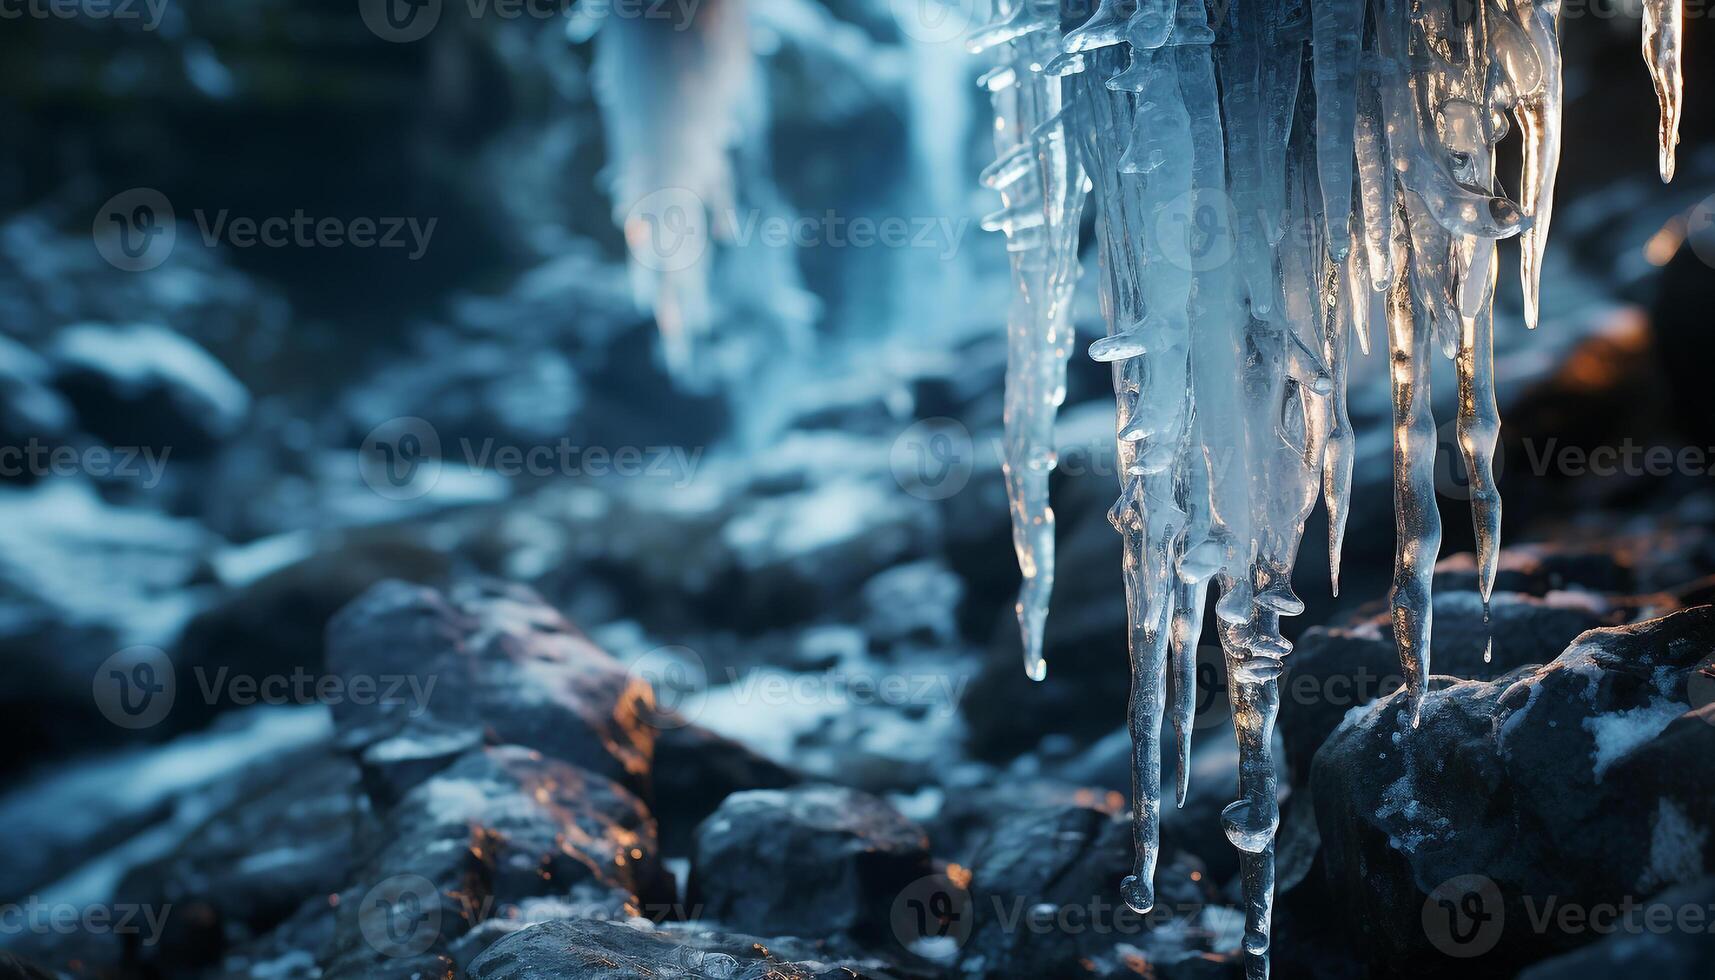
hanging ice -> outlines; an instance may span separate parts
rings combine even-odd
[[[1353,436],[1344,401],[1352,351],[1382,344],[1392,392],[1397,553],[1390,602],[1410,708],[1416,713],[1430,673],[1431,575],[1442,537],[1433,484],[1437,428],[1430,409],[1430,362],[1436,350],[1455,360],[1458,385],[1457,441],[1470,477],[1481,594],[1486,604],[1494,583],[1501,517],[1492,464],[1499,433],[1493,378],[1492,338],[1497,239],[1519,235],[1527,324],[1536,325],[1539,281],[1560,149],[1559,0],[1102,0],[1092,17],[1050,0],[999,0],[993,21],[973,34],[973,49],[999,48],[998,66],[984,77],[995,101],[997,161],[983,177],[1003,198],[988,226],[1006,232],[1015,274],[1007,397],[1007,479],[1025,588],[1018,605],[1029,672],[1041,677],[1041,625],[1052,574],[1052,518],[1046,498],[1054,410],[1061,399],[1079,215],[1086,186],[1094,190],[1105,336],[1089,354],[1112,365],[1121,489],[1110,518],[1122,537],[1129,626],[1135,865],[1123,898],[1141,912],[1152,907],[1162,790],[1160,733],[1165,719],[1175,731],[1179,802],[1184,803],[1197,646],[1211,583],[1240,752],[1240,799],[1223,812],[1224,831],[1242,855],[1248,977],[1266,978],[1278,813],[1271,745],[1287,643],[1279,621],[1304,610],[1289,584],[1304,526],[1319,496],[1326,499],[1335,582],[1352,478]],[[1645,0],[1644,51],[1661,103],[1661,175],[1671,178],[1681,99],[1682,18],[1676,0]],[[1510,116],[1521,132],[1521,184],[1515,200],[1498,187],[1496,155]]]
[[[983,77],[994,105],[996,161],[982,173],[981,182],[1001,193],[1002,209],[984,219],[984,229],[1005,232],[1015,288],[1009,309],[1005,410],[1006,434],[1003,467],[1010,506],[1015,550],[1024,581],[1015,607],[1022,635],[1026,673],[1034,680],[1044,679],[1043,637],[1055,562],[1054,514],[1048,503],[1050,475],[1056,464],[1052,428],[1065,394],[1065,374],[1073,337],[1069,306],[1078,273],[1077,246],[1086,179],[1078,153],[1068,144],[1062,118],[1062,71],[1075,70],[1077,54],[1050,65],[1061,54],[1056,0],[1023,0],[973,37],[973,51],[1004,42],[1002,62]]]

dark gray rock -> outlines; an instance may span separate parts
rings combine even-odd
[[[1432,641],[1432,669],[1436,674],[1489,681],[1521,666],[1553,661],[1575,637],[1586,630],[1614,624],[1614,618],[1599,598],[1567,594],[1546,598],[1497,591],[1491,600],[1490,623],[1484,624],[1481,599],[1475,592],[1439,591],[1434,594],[1434,631]],[[1297,641],[1281,683],[1282,707],[1278,722],[1293,773],[1306,774],[1317,749],[1348,712],[1397,691],[1403,681],[1388,618],[1384,614],[1348,629],[1312,627]]]
[[[641,925],[594,919],[573,919],[541,923],[521,930],[494,943],[470,964],[469,980],[536,980],[551,977],[561,980],[635,980],[640,977],[704,977],[737,980],[881,980],[898,975],[875,963],[840,961],[808,944],[689,929],[663,931]]]
[[[1594,546],[1563,545],[1548,543],[1507,545],[1500,553],[1494,588],[1496,592],[1514,592],[1543,597],[1551,591],[1573,589],[1605,594],[1623,594],[1635,589],[1636,579],[1633,568],[1612,549]],[[1436,591],[1476,592],[1478,584],[1476,558],[1472,552],[1462,552],[1440,559],[1435,566],[1433,585]]]
[[[489,743],[519,745],[623,783],[646,797],[655,730],[646,720],[654,702],[650,687],[593,644],[526,587],[493,582],[463,584],[446,593],[389,580],[373,587],[337,614],[328,625],[328,671],[348,685],[367,683],[395,691],[395,697],[346,698],[332,706],[341,744],[376,764],[399,758],[419,763],[435,753],[412,752],[406,740],[417,739],[442,744],[452,731],[481,733]],[[405,788],[397,771],[376,777],[393,795]],[[370,747],[391,739],[390,749],[377,755]]]
[[[1602,927],[1603,938],[1575,952],[1544,961],[1521,972],[1518,980],[1578,980],[1608,976],[1647,977],[1651,980],[1704,980],[1715,960],[1715,932],[1710,929],[1711,910],[1715,908],[1715,880],[1706,880],[1674,888],[1636,906]]]
[[[512,916],[525,900],[553,895],[609,914],[671,906],[671,882],[660,867],[654,822],[642,802],[618,783],[516,745],[475,751],[409,791],[380,821],[367,845],[372,852],[341,896],[334,940],[322,959],[326,977],[372,977],[374,970],[451,970],[450,945],[489,918]]]
[[[1175,968],[1193,960],[1226,960],[1225,969],[1211,975],[1237,975],[1237,963],[1212,952],[1208,913],[1218,905],[1215,890],[1200,861],[1185,853],[1166,854],[1156,872],[1158,907],[1146,916],[1131,911],[1119,898],[1120,879],[1130,873],[1132,849],[1129,820],[1104,809],[1068,805],[1016,812],[998,821],[972,858],[969,883],[969,934],[960,951],[960,970],[983,977],[1111,977],[1136,975],[1139,964],[1146,962],[1162,977],[1186,976]]]
[[[18,454],[4,460],[5,466],[0,468],[0,482],[35,483],[45,475],[29,463],[27,453],[33,445],[50,449],[73,444],[75,426],[71,406],[51,386],[51,369],[44,359],[12,339],[0,335],[0,446]]]
[[[696,725],[667,724],[657,732],[652,776],[655,795],[654,813],[659,824],[663,849],[667,854],[687,855],[691,852],[696,829],[729,796],[740,791],[783,788],[802,782],[803,776],[756,753],[744,745]]]
[[[903,888],[929,872],[928,838],[923,830],[878,798],[846,788],[817,784],[782,790],[747,791],[730,796],[697,830],[687,902],[704,917],[741,931],[821,938],[842,932],[880,933],[888,920],[890,905]]]
[[[149,447],[183,459],[204,458],[239,432],[250,410],[250,393],[218,360],[189,339],[162,326],[147,324],[116,326],[90,322],[61,330],[54,344],[55,385],[74,407],[81,427],[114,446]]]
[[[1586,908],[1649,895],[1712,871],[1702,843],[1715,823],[1715,803],[1705,784],[1706,761],[1715,750],[1715,683],[1710,680],[1710,651],[1715,648],[1715,607],[1701,607],[1632,626],[1589,631],[1551,664],[1518,670],[1494,681],[1441,682],[1425,699],[1421,726],[1414,732],[1399,694],[1349,716],[1316,754],[1310,777],[1330,892],[1360,954],[1393,970],[1429,973],[1454,968],[1504,972],[1593,938],[1540,920],[1549,901]]]
[[[225,949],[271,931],[313,898],[324,899],[344,883],[351,857],[361,802],[356,766],[343,756],[324,751],[279,767],[270,779],[196,828],[173,854],[129,871],[117,889],[121,901],[147,907],[172,909],[158,943],[140,949],[138,958],[168,973],[213,964]]]

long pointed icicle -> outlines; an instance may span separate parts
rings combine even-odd
[[[1656,91],[1660,106],[1659,141],[1659,169],[1663,182],[1672,182],[1675,170],[1675,157],[1679,136],[1683,83],[1682,56],[1684,27],[1681,0],[1643,0],[1643,51]]]
[[[1196,697],[1196,649],[1210,605],[1227,672],[1240,758],[1239,798],[1222,813],[1223,830],[1241,855],[1247,980],[1267,978],[1279,791],[1270,747],[1290,645],[1280,621],[1305,609],[1291,582],[1305,526],[1319,497],[1329,510],[1329,558],[1336,595],[1357,442],[1345,397],[1355,366],[1380,371],[1381,361],[1353,360],[1383,345],[1392,398],[1396,557],[1389,605],[1414,720],[1429,681],[1433,567],[1442,543],[1434,480],[1437,434],[1428,391],[1434,351],[1453,359],[1458,379],[1458,440],[1471,480],[1482,598],[1493,595],[1501,512],[1492,466],[1500,428],[1492,367],[1497,240],[1520,234],[1526,323],[1534,327],[1561,140],[1560,0],[1103,0],[1084,23],[1061,22],[1073,9],[1052,0],[1002,0],[993,24],[975,33],[974,46],[1002,46],[1002,66],[987,78],[996,103],[997,159],[982,179],[1002,194],[1002,208],[985,223],[1007,232],[1019,302],[1009,326],[1008,476],[1027,587],[1019,607],[1028,650],[1045,555],[1051,576],[1051,517],[1044,534],[1046,468],[1026,465],[1050,457],[1055,363],[1067,290],[1076,274],[1076,215],[1086,185],[1094,192],[1104,336],[1088,350],[1113,376],[1119,499],[1108,514],[1122,541],[1131,685],[1134,868],[1121,897],[1139,912],[1153,907],[1163,788],[1163,728],[1173,728],[1176,800],[1187,797]],[[1682,16],[1675,0],[1646,0],[1646,57],[1662,98],[1662,172],[1670,175],[1680,102]],[[1495,174],[1509,114],[1521,133],[1518,201],[1503,194]]]
[[[1007,233],[1015,286],[1009,311],[1003,471],[1011,510],[1014,548],[1023,580],[1014,610],[1020,626],[1026,674],[1037,682],[1045,678],[1044,633],[1055,573],[1055,518],[1049,502],[1049,480],[1056,463],[1053,429],[1056,415],[1065,395],[1065,373],[1073,338],[1069,301],[1078,276],[1077,238],[1085,190],[1085,173],[1058,117],[1063,107],[1062,78],[1040,69],[1060,51],[1060,36],[1041,0],[1024,0],[994,26],[978,31],[978,44],[1005,37],[1006,85],[990,87],[998,124],[995,133],[997,161],[983,173],[984,182],[1001,193],[1004,207],[992,224]]]

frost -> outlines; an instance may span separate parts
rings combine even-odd
[[[1140,912],[1153,906],[1162,795],[1161,724],[1173,723],[1181,806],[1187,790],[1197,645],[1212,584],[1241,760],[1240,799],[1222,814],[1227,837],[1241,851],[1248,977],[1266,977],[1278,812],[1271,744],[1287,643],[1279,621],[1305,608],[1289,584],[1306,522],[1318,498],[1326,499],[1335,585],[1357,444],[1344,404],[1352,351],[1378,351],[1391,383],[1396,552],[1391,625],[1406,681],[1401,715],[1415,727],[1430,674],[1431,581],[1442,536],[1433,483],[1438,428],[1430,408],[1431,359],[1437,350],[1457,365],[1457,440],[1470,478],[1480,594],[1487,607],[1497,570],[1502,505],[1491,472],[1498,435],[1492,345],[1497,240],[1519,235],[1527,324],[1536,324],[1542,259],[1560,150],[1559,0],[1232,0],[1106,0],[1081,24],[1054,0],[998,0],[993,19],[971,34],[972,50],[996,50],[995,67],[982,78],[994,101],[997,159],[982,176],[1002,202],[984,226],[1005,233],[1014,268],[1007,399],[1007,481],[1024,588],[1018,608],[1030,676],[1042,676],[1041,629],[1053,576],[1053,518],[1045,495],[1068,336],[1065,304],[1076,269],[1077,221],[1086,191],[1093,191],[1099,292],[1108,332],[1088,352],[1113,370],[1121,493],[1109,516],[1123,540],[1123,576],[1129,614],[1135,865],[1122,896]],[[1661,100],[1662,176],[1670,176],[1680,108],[1681,15],[1674,0],[1646,0],[1645,54]],[[1520,185],[1515,199],[1499,186],[1496,149],[1513,125],[1520,129]]]
[[[1593,762],[1594,777],[1599,782],[1613,764],[1656,737],[1687,710],[1685,703],[1666,698],[1652,698],[1649,704],[1630,709],[1585,718],[1582,727],[1594,737]]]
[[[1640,890],[1652,891],[1668,885],[1691,881],[1701,876],[1705,863],[1704,854],[1709,834],[1707,830],[1694,826],[1684,811],[1671,800],[1661,799],[1652,825],[1649,864],[1639,885]]]

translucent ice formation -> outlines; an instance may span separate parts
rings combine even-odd
[[[1211,586],[1240,752],[1240,799],[1223,812],[1224,831],[1242,855],[1248,977],[1266,977],[1278,812],[1271,744],[1287,642],[1279,620],[1304,611],[1290,581],[1305,524],[1319,496],[1327,504],[1335,591],[1352,479],[1353,435],[1344,400],[1352,350],[1384,345],[1393,399],[1393,462],[1397,547],[1390,608],[1411,711],[1417,712],[1430,673],[1431,575],[1442,537],[1433,481],[1438,428],[1429,406],[1432,355],[1454,358],[1458,382],[1457,442],[1469,476],[1483,601],[1494,585],[1501,517],[1492,464],[1499,433],[1491,348],[1497,240],[1519,234],[1527,323],[1536,324],[1540,273],[1560,149],[1559,0],[1101,0],[1094,14],[1049,0],[999,0],[993,21],[972,34],[973,49],[998,48],[998,66],[983,78],[995,101],[997,160],[983,177],[1003,198],[988,226],[1006,232],[1015,278],[1007,400],[1007,474],[1024,589],[1019,606],[1029,672],[1041,676],[1041,625],[1052,575],[1052,517],[1046,501],[1053,413],[1061,397],[1078,218],[1086,186],[1095,192],[1101,301],[1109,333],[1089,353],[1113,368],[1121,488],[1110,518],[1123,539],[1131,666],[1135,864],[1122,895],[1139,912],[1152,907],[1162,789],[1161,729],[1171,723],[1179,759],[1176,795],[1183,804],[1193,723],[1195,658]],[[1682,19],[1676,0],[1645,0],[1644,51],[1661,103],[1661,172],[1670,178],[1680,112]],[[1510,120],[1521,133],[1521,185],[1514,199],[1497,186],[1496,152]]]

